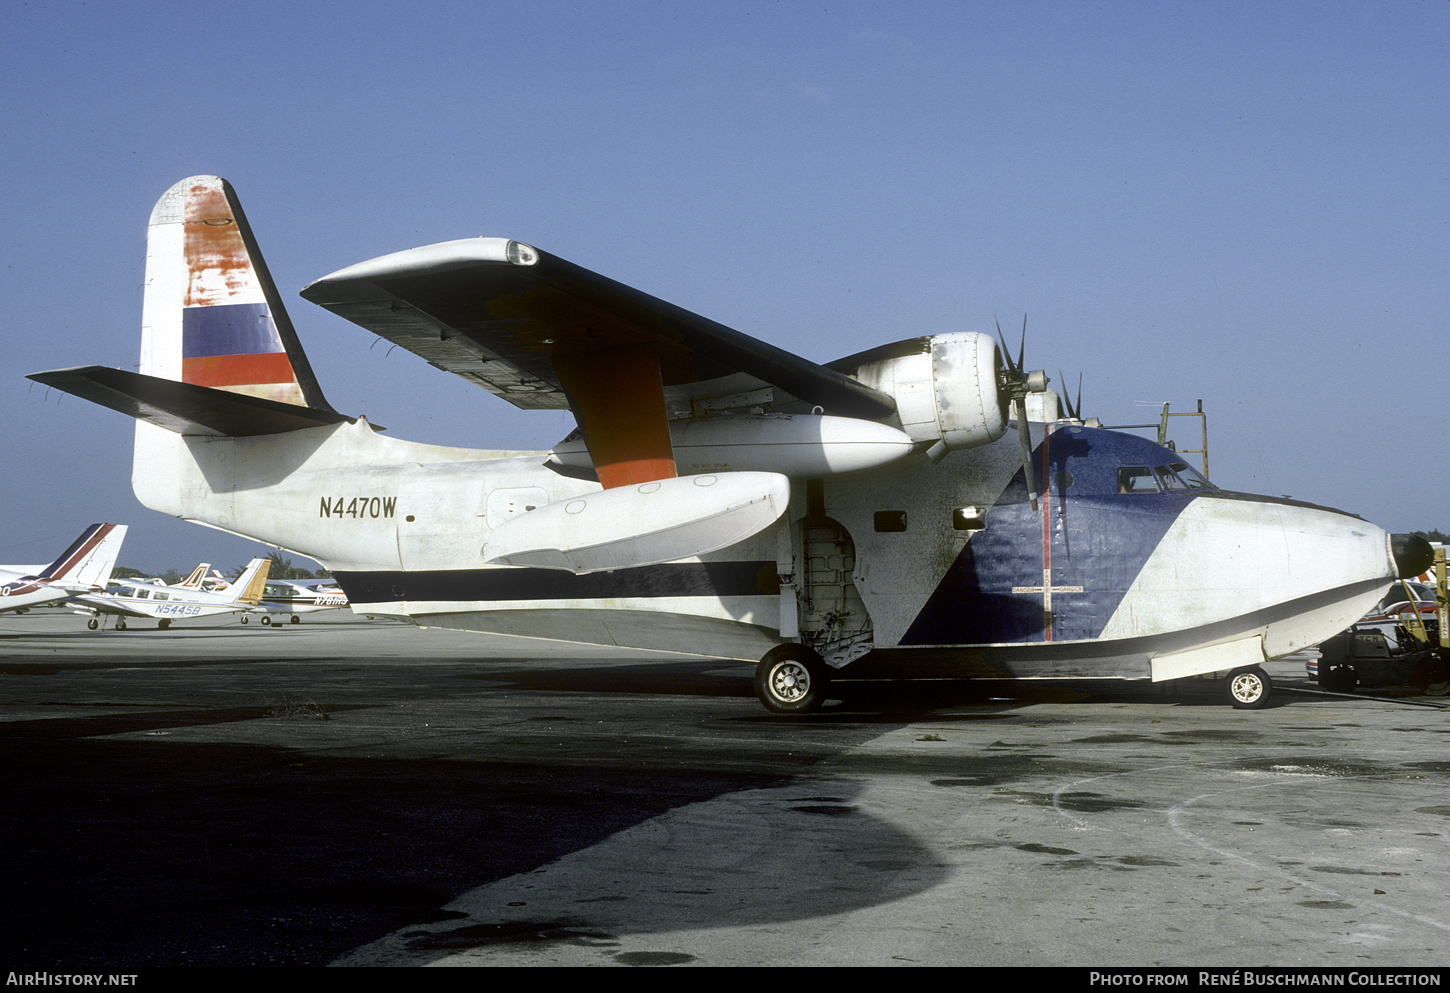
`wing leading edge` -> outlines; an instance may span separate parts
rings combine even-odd
[[[894,399],[847,376],[532,247],[503,238],[473,238],[395,253],[344,269],[304,287],[302,296],[525,409],[560,409],[570,406],[569,368],[624,349],[653,353],[665,391],[743,373],[833,414],[871,419],[889,416],[895,409]]]

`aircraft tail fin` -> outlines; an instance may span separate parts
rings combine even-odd
[[[232,601],[250,606],[256,606],[260,603],[271,563],[270,559],[254,558],[234,583],[228,588],[227,593]]]
[[[217,176],[193,176],[165,192],[152,211],[148,232],[140,372],[89,365],[34,374],[29,378],[179,434],[240,437],[280,433],[350,420],[327,404],[231,185]]]
[[[192,176],[174,185],[159,199],[150,218],[143,313],[142,374],[330,412],[232,187],[218,176]]]
[[[207,578],[211,563],[200,563],[187,578],[175,585],[180,588],[194,588],[199,589],[203,588],[204,580]]]
[[[56,585],[84,587],[104,586],[109,583],[114,565],[128,526],[103,523],[92,525],[59,557],[40,573],[39,578]]]

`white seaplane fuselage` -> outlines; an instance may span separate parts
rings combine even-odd
[[[1036,456],[1052,471],[1073,477],[1067,487],[1048,485],[1039,512],[1027,505],[1014,436],[932,462],[918,453],[884,468],[834,476],[821,482],[821,513],[812,515],[805,484],[791,487],[790,509],[776,524],[720,551],[661,565],[577,575],[562,570],[489,565],[485,557],[491,531],[536,508],[599,494],[600,486],[550,469],[550,454],[442,448],[391,439],[361,421],[251,439],[182,437],[141,422],[137,427],[136,494],[152,508],[264,540],[322,561],[345,589],[354,609],[434,626],[753,660],[771,646],[806,633],[839,665],[876,650],[902,649],[924,664],[963,674],[1174,677],[1231,668],[1302,650],[1352,622],[1382,594],[1395,570],[1387,533],[1349,514],[1290,501],[1223,493],[1167,470],[1182,457],[1135,436],[1074,425],[1032,425]],[[1125,459],[1173,483],[1120,494],[1118,470]],[[957,530],[952,511],[974,507],[980,527]],[[276,482],[254,485],[259,465]]]

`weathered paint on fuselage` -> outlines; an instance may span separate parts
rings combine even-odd
[[[1032,426],[1042,509],[1030,509],[1013,432],[996,443],[950,454],[938,464],[917,453],[887,467],[824,479],[821,511],[848,531],[856,555],[851,577],[869,614],[875,661],[897,664],[904,658],[961,663],[957,671],[1025,675],[1147,675],[1154,657],[1217,642],[1237,645],[1235,658],[1282,654],[1314,643],[1351,621],[1378,598],[1394,573],[1385,533],[1351,515],[1283,500],[1229,494],[1208,488],[1119,493],[1121,467],[1165,468],[1182,457],[1136,436],[1072,425]],[[790,513],[749,540],[694,560],[579,576],[556,570],[487,566],[482,550],[491,528],[531,508],[599,490],[598,484],[558,474],[543,464],[547,454],[446,449],[385,438],[362,422],[254,438],[185,438],[138,423],[135,487],[148,507],[250,536],[317,559],[331,570],[357,611],[404,616],[420,624],[750,659],[790,637],[792,610],[781,603],[804,570],[800,534],[807,509],[804,480],[793,482]],[[955,531],[952,511],[968,505],[980,509],[984,528]],[[905,527],[876,531],[880,513]],[[1178,672],[1203,670],[1197,660]]]
[[[921,665],[930,671],[988,675],[1158,675],[1152,660],[1207,645],[1235,644],[1234,664],[1248,664],[1306,648],[1359,616],[1395,573],[1386,533],[1353,515],[1290,500],[1246,495],[1186,483],[1168,467],[1183,463],[1178,453],[1133,435],[1072,425],[1055,425],[1045,434],[1034,431],[1040,510],[1032,510],[1010,440],[955,455],[961,488],[955,503],[940,489],[920,508],[927,514],[915,536],[914,508],[907,508],[907,531],[877,534],[871,528],[873,510],[903,506],[903,496],[930,488],[932,466],[908,466],[889,482],[871,486],[831,511],[855,536],[861,595],[872,611],[877,649],[901,648],[911,652],[877,652],[861,670]],[[973,504],[985,511],[980,531],[952,531],[951,508]],[[1144,490],[1123,492],[1124,471],[1148,473]],[[1170,672],[1212,671],[1221,653]]]

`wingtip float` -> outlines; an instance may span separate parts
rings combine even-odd
[[[1236,707],[1262,706],[1270,693],[1262,662],[1312,645],[1342,629],[1372,605],[1413,554],[1356,516],[1288,500],[1222,492],[1168,447],[1058,416],[1043,374],[1027,372],[990,334],[958,332],[911,338],[822,366],[512,239],[467,239],[407,250],[343,269],[305,287],[303,296],[524,409],[571,409],[581,430],[551,451],[532,454],[435,447],[386,437],[326,404],[231,188],[217,177],[190,177],[166,193],[151,216],[139,375],[85,368],[34,377],[137,417],[134,490],[146,506],[311,556],[333,572],[355,609],[433,625],[756,661],[760,700],[778,713],[817,708],[834,676],[1178,677],[1219,672]]]

